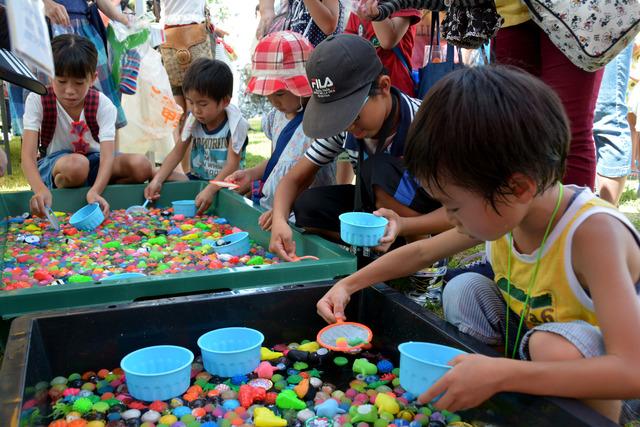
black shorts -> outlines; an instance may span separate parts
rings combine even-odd
[[[401,159],[384,154],[379,154],[364,161],[361,172],[362,211],[373,212],[376,208],[373,187],[378,186],[386,193],[393,196],[397,201],[410,208],[423,214],[429,213],[441,206],[438,202],[433,199],[408,175]],[[335,185],[311,188],[303,192],[296,200],[293,208],[297,226],[302,227],[336,231],[340,229],[339,215],[354,210],[355,185]]]

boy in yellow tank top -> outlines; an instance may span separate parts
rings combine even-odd
[[[474,273],[463,274],[450,281],[443,292],[444,317],[463,331],[486,343],[505,348],[503,359],[474,354],[458,356],[449,363],[454,367],[419,398],[425,403],[444,393],[434,406],[454,411],[476,406],[500,391],[578,398],[617,423],[621,410],[621,401],[640,398],[640,235],[624,216],[610,205],[596,198],[588,189],[558,183],[564,172],[570,137],[567,118],[558,97],[548,86],[529,74],[507,67],[481,67],[460,70],[446,76],[428,93],[409,132],[405,154],[408,169],[446,209],[450,221],[456,228],[436,236],[401,247],[337,283],[317,304],[319,314],[329,322],[342,318],[351,294],[370,285],[405,275],[485,241],[496,282]]]

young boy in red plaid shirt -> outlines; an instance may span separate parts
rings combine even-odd
[[[313,49],[309,41],[298,33],[287,31],[283,31],[270,34],[262,39],[257,45],[252,58],[252,75],[247,88],[249,92],[267,97],[274,108],[267,114],[263,116],[262,129],[272,142],[272,157],[249,169],[236,171],[226,179],[240,185],[239,191],[246,192],[252,186],[252,199],[267,209],[271,209],[276,188],[281,179],[302,157],[313,140],[306,136],[302,128],[302,118],[308,101],[312,92],[305,71],[305,65]],[[334,162],[321,168],[315,177],[314,185],[332,185],[335,180]],[[260,217],[260,225],[264,228],[270,228],[271,210]]]
[[[152,177],[151,163],[142,154],[116,154],[114,144],[117,109],[105,95],[92,88],[95,80],[98,54],[92,42],[80,36],[67,34],[56,37],[52,42],[55,76],[47,95],[42,96],[32,93],[26,99],[21,160],[24,173],[34,194],[30,202],[30,208],[33,215],[42,216],[47,208],[52,206],[51,188],[69,188],[87,185],[91,186],[86,196],[87,203],[99,203],[106,217],[110,206],[101,195],[108,183],[141,183]]]

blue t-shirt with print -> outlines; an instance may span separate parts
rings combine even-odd
[[[223,123],[209,132],[202,123],[196,123],[191,133],[191,174],[205,180],[215,179],[226,163],[230,136],[230,127],[226,118]]]

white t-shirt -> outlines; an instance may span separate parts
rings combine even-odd
[[[161,0],[161,22],[165,25],[182,25],[194,23],[201,23],[205,21],[204,11],[205,5],[205,0]]]
[[[56,101],[57,109],[57,122],[54,135],[47,149],[47,155],[62,150],[73,150],[73,142],[78,140],[78,136],[71,133],[72,128],[71,124],[73,120],[71,118],[58,101]],[[115,137],[115,125],[117,117],[117,110],[113,103],[103,93],[99,93],[99,103],[96,118],[99,128],[99,137],[100,141],[114,141]],[[23,118],[25,130],[29,130],[40,132],[43,116],[43,110],[41,96],[31,92],[27,97],[25,104],[25,112]],[[89,144],[89,152],[100,152],[100,147],[98,142],[94,140],[90,130],[87,130],[84,134],[84,141]],[[85,121],[84,109],[80,115],[80,121]]]

